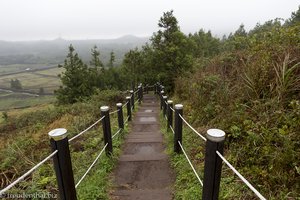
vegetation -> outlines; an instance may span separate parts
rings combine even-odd
[[[272,20],[262,25],[258,24],[255,28],[247,33],[241,24],[239,29],[218,44],[212,43],[214,47],[219,46],[219,52],[216,57],[204,56],[196,58],[193,69],[190,73],[177,78],[175,85],[175,98],[185,105],[185,117],[203,134],[208,128],[215,127],[222,129],[227,133],[225,154],[232,164],[238,168],[241,173],[245,175],[267,199],[296,199],[300,197],[300,183],[299,158],[300,153],[299,142],[299,91],[300,37],[299,32],[300,28],[299,23],[283,23],[279,20]],[[241,184],[224,166],[222,179],[226,184],[222,183],[221,191],[221,197],[225,199],[251,199],[255,197],[253,193]],[[193,147],[187,146],[193,156],[204,154],[199,146]],[[190,134],[185,134],[186,140],[190,140]],[[212,56],[217,51],[211,51]],[[197,159],[195,163],[199,166]]]
[[[13,80],[12,78],[10,83],[11,85],[11,89],[20,90],[22,89],[22,85],[20,81],[17,79]]]
[[[124,101],[124,97],[120,92],[114,91],[103,91],[91,97],[90,101],[61,106],[47,106],[35,108],[36,110],[32,109],[27,112],[15,114],[9,114],[5,121],[0,124],[0,158],[2,161],[0,167],[1,174],[0,179],[2,188],[6,185],[13,179],[21,175],[45,157],[50,153],[49,139],[47,133],[52,129],[60,127],[67,128],[70,138],[99,119],[100,113],[99,107],[105,105],[109,102],[111,107],[114,107],[116,102]],[[120,151],[118,149],[122,141],[122,136],[114,138],[114,152],[113,159],[102,157],[90,174],[77,189],[79,199],[107,199],[107,193],[110,182],[108,175],[113,168],[116,158]],[[74,141],[70,144],[73,168],[76,183],[78,181],[100,151],[103,146],[102,129],[101,125],[94,128]],[[53,194],[57,194],[56,178],[53,169],[53,163],[50,162],[43,165],[23,182],[19,184],[10,191],[10,193],[21,193],[25,190],[29,193],[49,192]],[[111,119],[113,133],[117,131],[118,125],[116,116],[112,116]],[[3,116],[7,114],[3,113]]]

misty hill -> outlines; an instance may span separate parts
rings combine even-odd
[[[24,41],[10,42],[12,41],[0,41],[0,65],[21,64],[57,64],[62,62],[65,58],[68,51],[68,47],[71,43],[79,55],[84,61],[90,61],[90,51],[93,46],[97,45],[100,50],[101,58],[104,63],[108,62],[110,52],[113,50],[116,56],[116,64],[121,63],[123,57],[126,52],[132,48],[139,47],[150,39],[146,37],[138,37],[131,35],[127,35],[122,37],[114,39],[100,39],[78,40],[67,40],[60,38],[53,40]]]

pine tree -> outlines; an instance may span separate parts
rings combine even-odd
[[[110,56],[109,62],[108,65],[109,69],[110,68],[114,67],[115,57],[115,55],[113,51],[111,51]]]
[[[64,62],[64,65],[59,65],[59,67],[65,69],[63,73],[59,75],[62,83],[62,86],[54,92],[56,93],[58,102],[62,104],[70,103],[74,103],[81,100],[89,97],[93,93],[93,88],[91,87],[90,72],[88,69],[87,65],[82,62],[72,45],[69,45],[69,52]]]

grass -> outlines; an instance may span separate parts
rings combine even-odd
[[[10,95],[3,98],[0,97],[0,111],[15,109],[25,108],[39,105],[53,103],[55,100],[55,96],[42,96],[36,97],[24,95],[17,96],[15,95]]]
[[[67,129],[70,138],[83,130],[100,118],[99,106],[104,105],[116,105],[114,101],[120,101],[119,93],[106,91],[94,97],[89,101],[61,107],[49,106],[41,106],[22,111],[23,113],[17,113],[8,112],[10,117],[5,124],[0,124],[0,156],[1,162],[0,167],[1,177],[1,187],[3,187],[13,180],[20,176],[37,163],[51,153],[49,145],[48,132],[53,129],[63,127]],[[120,153],[120,147],[123,141],[123,135],[127,133],[127,126],[125,126],[125,131],[117,136],[113,139],[114,153],[110,159],[103,154],[98,162],[79,186],[77,190],[78,199],[108,199],[111,184],[110,174],[116,163],[116,159]],[[103,147],[103,136],[101,122],[99,124],[75,140],[70,143],[71,154],[75,183],[80,179]],[[56,180],[52,160],[48,162],[15,187],[10,190],[10,193],[40,193],[49,192],[54,195],[58,195]],[[111,121],[112,135],[118,130],[117,123],[117,114],[111,115]],[[116,109],[112,106],[112,110]],[[124,116],[126,116],[125,108]]]

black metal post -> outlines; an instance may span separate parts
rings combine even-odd
[[[143,87],[141,83],[140,89],[141,91],[140,90],[141,94],[141,102],[143,99]]]
[[[220,157],[216,154],[216,151],[218,151],[222,154],[223,154],[223,150],[225,138],[225,132],[221,130],[217,129],[209,129],[207,132],[206,136],[207,140],[206,143],[204,173],[203,189],[202,196],[202,200],[217,200],[219,195],[220,182],[221,178],[222,161]]]
[[[162,111],[163,107],[163,101],[164,91],[162,91],[164,90],[160,91],[160,108]]]
[[[135,99],[134,90],[132,90],[130,91],[131,97],[131,104],[133,111],[135,107],[134,103]]]
[[[107,106],[103,106],[99,109],[101,110],[101,115],[102,117],[105,116],[103,120],[102,119],[102,123],[104,138],[104,145],[108,144],[107,145],[106,150],[106,155],[110,156],[113,152],[112,142],[111,131],[110,118],[109,111],[109,107]]]
[[[118,125],[120,129],[124,129],[124,123],[123,114],[122,103],[118,103],[116,104],[117,108],[118,112],[117,111],[118,115]]]
[[[145,91],[147,95],[149,93],[148,90],[149,92],[148,83],[145,87]]]
[[[127,96],[129,97],[126,97],[127,103],[127,113],[128,121],[131,121],[132,116],[131,115],[131,97]]]
[[[167,104],[167,96],[163,96],[163,116],[165,117],[166,116]]]
[[[141,104],[142,98],[142,88],[141,90],[142,86],[139,86],[138,89],[138,98],[139,104]]]
[[[172,100],[168,100],[167,103],[168,103],[167,110],[167,120],[168,118],[167,123],[167,130],[170,130],[170,127],[174,128],[173,127],[173,113],[171,109],[172,108],[173,110],[173,102]]]
[[[178,143],[178,142],[182,143],[182,120],[180,116],[179,115],[183,116],[183,105],[181,104],[176,104],[175,107],[175,128],[174,133],[175,131],[174,140],[174,152],[179,153],[181,153],[181,149],[179,144]]]
[[[73,173],[71,159],[67,134],[67,130],[62,128],[58,128],[60,129],[55,129],[49,132],[48,134],[50,137],[50,142],[52,150],[53,151],[54,151],[58,150],[57,154],[53,157],[54,167],[56,175],[56,177],[58,185],[59,195],[61,200],[75,200],[77,199],[75,186]]]

